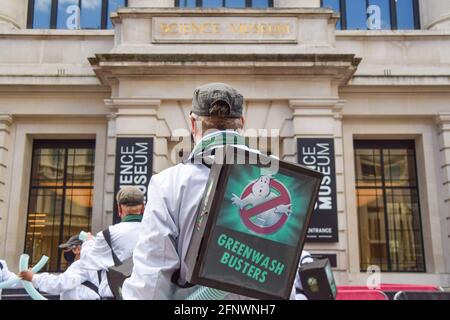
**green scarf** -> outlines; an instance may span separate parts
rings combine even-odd
[[[197,144],[192,152],[188,158],[191,159],[200,155],[203,153],[208,151],[216,147],[228,145],[237,145],[246,146],[245,142],[245,138],[236,132],[234,131],[217,131],[202,138],[202,140]]]
[[[121,222],[141,222],[143,218],[143,214],[130,214],[122,218]]]

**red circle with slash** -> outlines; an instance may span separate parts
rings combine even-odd
[[[280,205],[287,205],[291,204],[291,201],[289,193],[285,186],[276,180],[271,179],[269,186],[274,189],[278,191],[279,196],[266,202],[251,208],[242,208],[240,212],[242,220],[245,226],[252,231],[258,234],[267,235],[272,234],[276,232],[283,227],[286,222],[289,216],[284,213],[274,225],[266,227],[262,227],[255,224],[251,221],[251,218],[266,211],[273,209]],[[252,193],[252,188],[254,183],[248,185],[242,194],[241,199],[245,198]]]

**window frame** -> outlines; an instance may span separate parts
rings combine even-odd
[[[252,3],[253,5],[253,0],[245,0],[245,8],[253,8]],[[203,0],[196,0],[196,8],[203,8]],[[273,8],[274,6],[274,0],[268,0],[268,8]],[[180,8],[180,0],[175,0],[175,6],[176,8]],[[224,8],[228,8],[224,5],[226,5],[226,0],[222,0],[222,7]],[[190,7],[181,7],[184,9],[190,9],[188,8],[194,9]]]
[[[347,29],[347,19],[346,0],[338,0],[340,7],[340,12],[341,30],[354,30],[352,29]],[[395,6],[396,0],[389,0],[391,24],[391,30],[398,30],[397,11],[396,4]],[[419,6],[419,0],[412,0],[413,6],[414,30],[420,30],[421,26]],[[369,0],[365,0],[366,2],[366,9],[369,5]],[[323,0],[321,0],[321,7],[324,8]],[[400,29],[403,30],[413,30],[411,29]],[[364,30],[370,30],[369,28]],[[366,17],[368,18],[367,12]],[[390,29],[385,29],[388,30]]]
[[[420,198],[419,181],[417,161],[416,144],[415,140],[375,140],[355,139],[353,141],[354,155],[354,164],[356,168],[356,150],[361,149],[376,149],[380,151],[381,163],[381,186],[370,186],[364,187],[358,186],[355,168],[355,190],[374,189],[380,190],[382,194],[382,198],[385,223],[386,250],[388,269],[387,271],[381,271],[384,273],[427,273],[425,248],[422,218],[422,208]],[[399,271],[393,270],[391,258],[391,251],[389,245],[390,241],[387,205],[387,190],[401,189],[416,190],[417,198],[418,213],[417,217],[420,230],[420,238],[417,243],[420,243],[422,251],[422,260],[423,270],[407,271]],[[399,186],[397,187],[387,186],[384,172],[385,168],[384,163],[383,149],[407,149],[413,151],[414,161],[414,165],[416,186]],[[361,258],[360,261],[360,272],[367,272],[361,269]],[[358,223],[358,233],[360,232],[359,227],[359,220]],[[359,213],[357,209],[358,216],[359,218]],[[359,242],[359,247],[362,245]]]
[[[101,28],[96,30],[107,30],[108,22],[108,8],[109,0],[102,0],[101,19]],[[51,0],[51,8],[50,25],[50,29],[57,29],[57,24],[58,4],[58,0]],[[34,20],[34,16],[35,0],[28,0],[27,28],[28,29],[33,29]],[[78,5],[81,10],[81,4],[82,0],[78,0]],[[128,0],[125,0],[125,6],[128,7]]]
[[[67,173],[68,149],[75,148],[88,148],[94,150],[94,158],[95,160],[96,140],[90,139],[86,140],[34,140],[32,147],[32,154],[31,171],[30,175],[26,219],[26,225],[24,247],[23,252],[27,252],[27,239],[30,214],[32,191],[42,189],[56,189],[53,187],[42,187],[33,185],[33,174],[32,169],[34,165],[36,150],[44,148],[64,149],[65,151],[64,157],[65,169],[63,175],[63,185],[57,188],[63,190],[63,194],[61,198],[61,208],[63,208],[60,219],[60,225],[58,230],[59,238],[58,243],[62,243],[67,239],[64,239],[64,219],[65,214],[64,210],[65,206],[65,196],[68,189],[74,189],[74,187],[67,187]],[[61,266],[62,254],[62,250],[58,248],[58,252],[56,264],[57,266],[57,270],[49,270],[52,272],[62,272]],[[89,189],[94,190],[95,185],[87,187],[77,186],[76,189]],[[32,251],[28,254],[32,257]],[[90,224],[92,224],[91,220]]]

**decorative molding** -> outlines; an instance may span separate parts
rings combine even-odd
[[[6,114],[4,115],[0,115],[0,124],[3,124],[9,126],[13,123],[14,119],[12,115]]]
[[[332,117],[337,120],[342,119],[342,111],[345,101],[338,98],[309,97],[307,98],[291,100],[289,102],[289,106],[293,111],[294,116],[302,116],[325,117]]]
[[[148,111],[152,110],[155,111],[159,108],[161,104],[161,100],[144,98],[114,98],[110,99],[104,99],[105,104],[109,109],[118,110],[135,110],[135,111],[139,110],[144,111],[144,110]],[[120,111],[115,115],[117,116],[124,113],[127,113],[127,111]]]
[[[435,118],[435,123],[437,124],[438,128],[438,133],[441,134],[445,132],[450,131],[450,113],[439,113]]]
[[[12,115],[0,115],[0,132],[5,132],[9,134],[10,132],[10,127],[12,124],[14,120]]]
[[[339,98],[337,97],[328,98],[318,97],[307,97],[303,98],[298,98],[294,100],[290,100],[289,103],[289,107],[293,109],[312,109],[310,108],[319,109],[332,109],[336,107],[336,106],[339,102]]]

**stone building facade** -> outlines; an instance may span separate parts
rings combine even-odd
[[[335,26],[339,16],[330,9],[322,8],[319,0],[273,0],[273,8],[208,9],[176,8],[174,0],[128,0],[128,8],[122,8],[112,14],[113,30],[68,30],[27,28],[29,2],[25,0],[2,0],[0,4],[0,257],[17,265],[19,254],[28,249],[27,238],[38,236],[29,228],[38,226],[39,209],[33,210],[34,190],[50,188],[50,184],[33,184],[33,159],[39,156],[35,141],[43,142],[42,150],[52,149],[44,144],[46,140],[66,142],[85,140],[95,141],[88,214],[91,229],[98,232],[113,220],[118,138],[153,138],[152,170],[155,174],[180,161],[179,138],[189,131],[187,119],[194,88],[207,82],[218,81],[232,84],[245,95],[246,127],[263,140],[266,133],[275,130],[280,138],[265,149],[287,161],[299,162],[299,143],[303,139],[332,139],[334,145],[335,191],[338,241],[309,241],[305,247],[313,253],[331,256],[335,261],[335,275],[339,284],[365,284],[368,278],[366,266],[377,264],[365,259],[368,250],[381,250],[368,256],[383,261],[381,277],[383,283],[420,283],[450,287],[450,2],[445,0],[419,0],[420,30],[336,30]],[[380,151],[383,159],[395,160],[395,152],[402,143],[407,154],[411,184],[402,180],[408,193],[398,191],[393,181],[388,187],[386,165],[375,160]],[[391,226],[397,220],[403,227],[405,211],[413,226],[412,253],[401,249],[406,240],[389,238],[388,233],[405,237],[401,227]],[[367,150],[376,163],[366,173],[358,171],[358,161],[367,161]],[[363,227],[375,213],[375,237]],[[53,213],[53,227],[58,214],[50,210],[41,222],[43,228],[50,228],[48,215]],[[407,267],[405,261],[422,259],[423,267]],[[368,205],[377,197],[369,192],[380,192],[383,205]],[[78,194],[68,187],[62,191],[65,198]],[[378,184],[377,173],[382,185],[363,192],[371,182]],[[68,201],[61,204],[67,215]],[[65,159],[71,159],[70,147]],[[396,208],[398,198],[404,203]],[[37,238],[29,239],[35,247]]]

